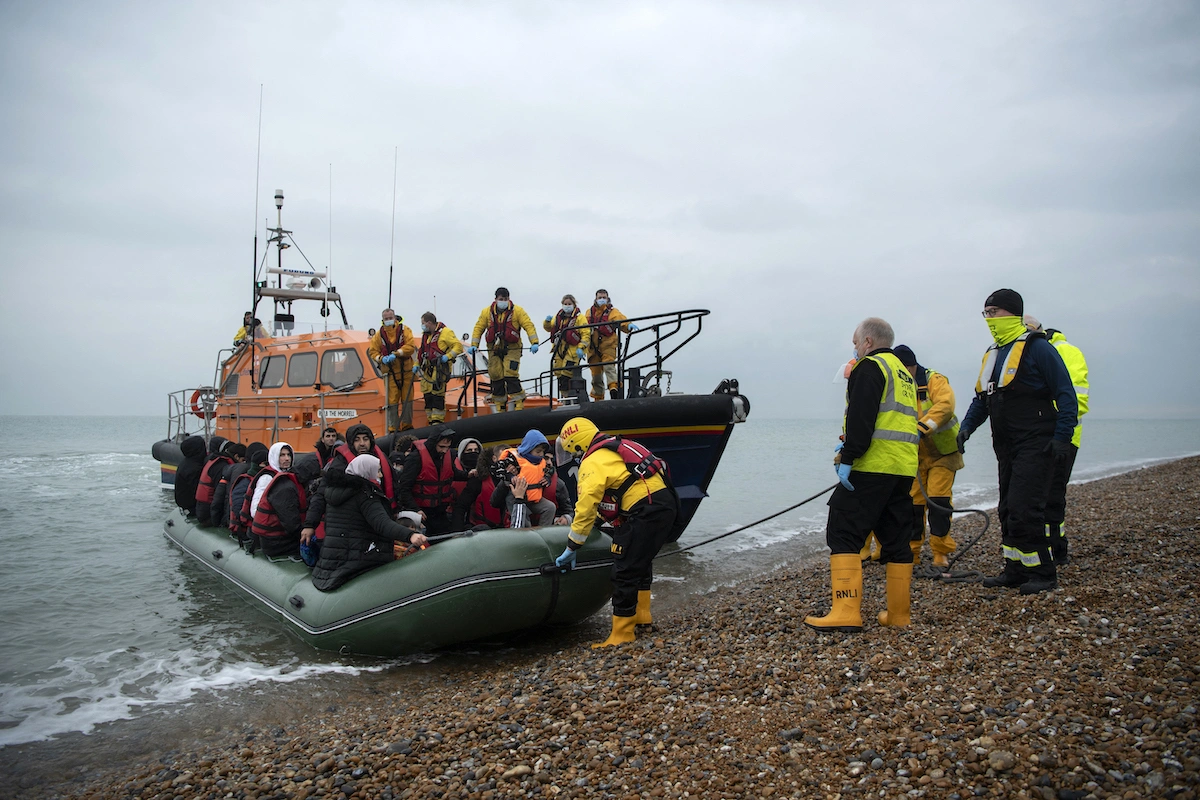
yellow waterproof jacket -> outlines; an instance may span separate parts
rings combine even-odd
[[[249,337],[249,329],[245,326],[240,327],[235,335],[234,344],[237,345],[241,343]],[[256,332],[256,339],[261,339],[270,338],[270,335],[262,325],[259,325]]]
[[[606,491],[618,491],[631,473],[618,452],[608,448],[600,448],[584,458],[580,466],[577,480],[578,490],[578,499],[569,538],[578,545],[586,541],[596,522],[600,502]],[[646,479],[634,481],[620,501],[621,510],[626,511],[652,494],[665,488],[666,484],[660,475],[653,475]]]
[[[938,466],[952,470],[962,469],[963,464],[961,454],[956,451],[944,456],[934,443],[932,433],[947,430],[948,426],[956,425],[954,392],[947,378],[939,373],[926,369],[927,399],[921,400],[918,396],[918,430],[921,437],[919,455],[922,462],[932,461],[937,462],[945,459],[946,463],[939,463]]]
[[[606,321],[614,326],[613,332],[607,335],[599,328],[591,328],[591,340],[589,354],[589,361],[610,361],[615,360],[618,340],[617,328],[628,333],[629,323],[624,321],[628,318],[615,307],[611,306],[602,307],[594,305],[588,310],[586,319],[590,325],[600,322],[605,309],[609,310]]]
[[[438,333],[436,348],[438,352],[434,361],[440,361],[440,355],[444,354],[448,356],[451,363],[464,352],[462,344],[453,330],[448,327],[443,326]],[[418,356],[422,369],[435,368],[436,363],[424,364],[422,346],[426,336],[424,332],[418,344]]]
[[[394,333],[386,338],[391,352],[399,357],[389,365],[382,364],[381,358],[385,355],[384,338],[386,328],[381,325],[371,340],[368,347],[368,355],[385,373],[390,372],[400,377],[407,375],[411,369],[411,364],[403,364],[412,358],[417,344],[409,327],[398,320],[396,326],[390,329]],[[396,335],[400,337],[397,341]]]
[[[1061,332],[1055,330],[1048,341],[1055,347],[1066,366],[1076,393],[1078,408],[1078,417],[1080,421],[1073,430],[1072,442],[1077,448],[1081,441],[1081,418],[1088,412],[1089,398],[1089,387],[1087,363],[1080,349],[1069,343]]]
[[[538,344],[538,338],[535,326],[523,308],[514,304],[511,308],[512,312],[512,320],[519,330],[524,330],[531,345]],[[484,333],[492,320],[492,304],[483,308],[472,332],[471,345],[478,347]],[[511,345],[511,348],[520,350],[520,346],[517,342]]]
[[[587,352],[593,330],[581,326],[587,326],[586,316],[577,309],[573,319],[563,327],[567,331],[577,327],[576,333],[580,335],[580,342],[576,344],[567,343],[565,333],[556,337],[554,344],[554,355],[563,358],[574,357],[574,352],[578,347]],[[561,314],[552,316],[550,320],[542,322],[544,330],[553,334],[561,316]]]

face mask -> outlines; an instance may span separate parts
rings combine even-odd
[[[604,306],[608,304],[608,298],[598,298],[594,301],[597,306]]]
[[[508,309],[509,305],[509,300],[496,300],[495,304],[497,309],[502,311]]]
[[[857,349],[856,348],[852,350],[852,359],[856,361],[857,361],[859,357],[859,353]]]
[[[479,452],[469,452],[463,454],[460,460],[463,466],[467,469],[472,469],[478,464]]]
[[[985,318],[986,322],[995,342],[999,345],[1005,345],[1014,341],[1022,334],[1026,332],[1022,317],[1018,316]]]
[[[388,327],[392,327],[396,324],[394,319],[389,319],[387,320],[383,320],[383,326]]]
[[[430,324],[423,324],[422,329],[425,333],[429,333],[433,331],[433,326]]]
[[[563,312],[568,314],[574,311],[574,305],[570,304],[565,304],[561,307]]]

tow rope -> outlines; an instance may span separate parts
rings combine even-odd
[[[979,514],[983,520],[983,526],[979,533],[951,558],[946,569],[929,564],[914,565],[913,576],[950,583],[970,583],[982,581],[985,577],[982,572],[975,570],[954,571],[953,567],[970,549],[974,547],[987,531],[990,525],[990,516],[982,509],[955,509],[935,503],[929,496],[918,471],[916,479],[927,506],[949,514]],[[925,536],[922,530],[922,542]]]

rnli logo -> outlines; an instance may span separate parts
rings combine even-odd
[[[562,439],[566,439],[577,433],[579,430],[579,426],[577,423],[563,428],[560,435]]]
[[[858,593],[857,590],[837,590],[834,595],[836,599],[853,599],[858,597]]]
[[[610,552],[615,555],[623,555],[623,547],[613,542],[610,546]]]
[[[905,370],[897,373],[897,376],[901,382],[909,385],[913,385],[914,383],[913,379],[909,373]]]

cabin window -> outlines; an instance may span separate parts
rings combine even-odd
[[[322,354],[320,376],[321,383],[337,389],[350,387],[361,381],[363,374],[363,365],[357,352],[353,349],[339,349],[326,351]]]
[[[311,387],[316,383],[318,362],[318,355],[314,352],[304,352],[291,355],[288,373],[288,387]]]
[[[259,386],[264,389],[271,389],[283,386],[286,366],[286,355],[276,355],[265,358],[261,365]]]
[[[239,378],[239,373],[234,372],[228,376],[223,386],[222,393],[226,396],[236,396],[238,392]]]

